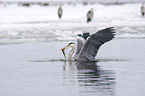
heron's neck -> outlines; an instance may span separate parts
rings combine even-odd
[[[73,57],[72,57],[75,51],[75,45],[71,46],[72,48],[72,49],[69,53],[69,57],[68,55],[69,59],[68,57],[69,60],[73,60]]]

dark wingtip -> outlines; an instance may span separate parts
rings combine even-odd
[[[97,38],[102,42],[104,42],[104,43],[107,42],[113,39],[113,38],[115,38],[116,35],[116,31],[115,31],[116,30],[115,27],[110,27],[100,30],[98,32],[95,33],[98,34]],[[99,36],[100,35],[100,36]]]
[[[109,30],[113,31],[116,30],[115,27],[109,27],[102,30]]]
[[[114,27],[109,27],[102,30],[107,31],[105,32],[110,33],[115,36],[116,34],[116,30],[115,32],[116,28]]]

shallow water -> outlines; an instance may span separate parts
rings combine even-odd
[[[13,44],[4,45],[0,45],[0,86],[0,94],[4,96],[33,96],[31,95],[40,96],[40,95],[47,96],[49,95],[54,96],[89,96],[87,95],[94,96],[127,96],[125,95],[134,96],[144,96],[145,94],[144,90],[145,84],[144,82],[145,78],[144,76],[145,72],[144,67],[145,57],[144,53],[145,45],[144,46],[145,39],[115,39],[112,41],[107,43],[101,47],[97,57],[96,58],[97,62],[74,62],[62,61],[65,60],[60,50],[64,46],[70,41],[37,42],[33,43]]]
[[[145,18],[142,17],[140,13],[140,4],[131,4],[119,5],[107,6],[98,4],[85,6],[79,4],[75,6],[69,5],[63,5],[64,13],[61,21],[57,16],[57,10],[58,6],[41,7],[39,6],[23,7],[19,7],[16,5],[12,5],[5,7],[0,6],[0,13],[1,11],[0,20],[0,96],[41,96],[39,95],[47,96],[144,96],[145,80],[145,57],[144,53],[145,45],[145,34]],[[76,42],[76,37],[78,33],[89,32],[92,34],[98,30],[111,26],[115,26],[117,33],[116,38],[109,42],[103,45],[100,49],[98,54],[96,58],[97,62],[69,62],[62,56],[61,49],[71,41]],[[94,13],[94,18],[92,22],[88,24],[86,22],[86,12],[92,7],[96,9]],[[70,49],[65,51],[68,53]]]

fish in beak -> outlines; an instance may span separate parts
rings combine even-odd
[[[69,46],[68,45],[63,48],[61,50],[65,58],[66,58],[65,52],[65,48],[66,50]]]
[[[62,52],[65,58],[66,58],[65,52],[65,48],[66,49],[70,47],[72,47],[72,44],[76,44],[72,42],[68,44],[68,45],[61,49]]]

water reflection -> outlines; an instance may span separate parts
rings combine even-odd
[[[115,88],[115,79],[114,72],[111,70],[104,70],[100,68],[97,64],[97,62],[84,62],[80,61],[82,62],[68,62],[70,63],[65,62],[64,67],[64,80],[68,81],[70,83],[67,83],[67,84],[71,84],[73,86],[77,88],[79,96],[83,95],[84,96],[98,96],[96,95],[103,96],[115,96],[115,92],[114,94]],[[65,85],[66,83],[65,81]]]

